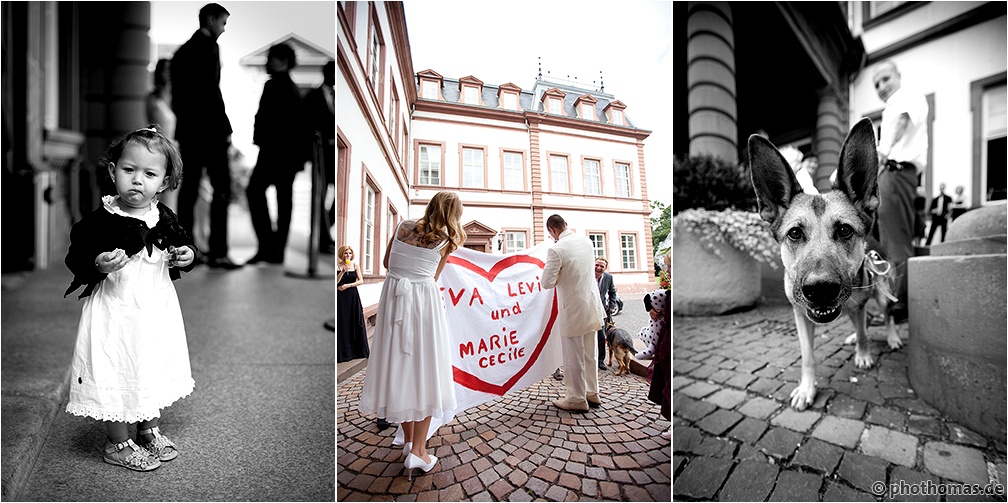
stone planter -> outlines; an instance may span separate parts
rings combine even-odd
[[[706,249],[695,234],[676,228],[673,243],[673,269],[672,276],[673,298],[673,311],[676,316],[692,316],[717,315],[733,310],[754,306],[761,295],[761,272],[759,263],[746,253],[725,244],[718,244],[721,257]]]
[[[919,396],[949,417],[977,432],[1004,441],[1006,424],[1006,325],[1008,296],[1006,289],[1006,228],[1008,217],[1005,204],[1001,202],[971,211],[952,222],[945,243],[931,247],[930,256],[911,258],[908,262],[908,296],[910,341],[908,349],[910,382]]]

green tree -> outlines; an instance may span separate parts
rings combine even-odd
[[[658,217],[651,217],[652,235],[653,250],[657,251],[660,244],[666,239],[670,232],[671,226],[671,206],[666,205],[660,201],[652,200],[649,204],[653,211],[659,211]]]

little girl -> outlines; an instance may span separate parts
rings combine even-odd
[[[85,298],[77,334],[67,412],[104,421],[109,436],[104,449],[104,461],[138,471],[150,471],[179,455],[175,444],[159,432],[158,421],[161,410],[194,390],[186,338],[179,302],[172,281],[193,268],[196,248],[188,234],[180,227],[176,215],[156,198],[159,193],[179,187],[182,176],[182,163],[177,149],[154,125],[133,132],[112,143],[99,165],[107,169],[118,196],[103,196],[103,205],[72,226],[66,264],[75,277],[64,296],[84,286],[79,298]],[[134,443],[128,432],[128,423],[137,423],[138,442]]]

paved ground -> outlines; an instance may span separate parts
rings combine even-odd
[[[200,266],[175,283],[185,319],[192,371],[197,386],[192,394],[162,411],[162,431],[179,445],[180,457],[149,473],[138,473],[104,463],[100,454],[106,436],[101,422],[65,413],[68,377],[81,302],[61,295],[72,277],[65,267],[3,277],[2,310],[2,501],[251,501],[332,501],[335,497],[334,334],[323,327],[323,322],[334,315],[333,256],[324,256],[319,270],[330,273],[330,280],[297,279],[284,273],[306,272],[305,234],[293,231],[286,266],[258,266],[225,273]],[[255,252],[246,212],[232,217],[232,257],[239,262]]]
[[[659,436],[671,424],[659,415],[658,407],[647,399],[648,384],[642,377],[626,374],[618,377],[610,370],[600,371],[600,387],[604,406],[582,415],[559,411],[550,403],[563,392],[562,383],[549,377],[528,388],[465,411],[434,435],[427,446],[440,460],[429,474],[416,473],[411,483],[403,471],[401,450],[391,446],[396,429],[377,430],[374,417],[361,415],[357,409],[366,368],[343,378],[347,371],[340,370],[337,397],[337,499],[348,501],[669,501],[671,494],[671,444]],[[625,311],[615,318],[618,325],[635,334],[646,319],[641,295],[624,297]]]
[[[881,501],[876,483],[911,488],[910,484],[929,484],[936,492],[940,483],[987,485],[991,481],[1005,486],[1005,438],[986,438],[952,422],[914,395],[907,376],[906,349],[889,351],[882,327],[868,329],[877,363],[869,371],[854,368],[852,346],[842,346],[842,340],[854,330],[845,318],[816,333],[819,391],[815,405],[800,413],[790,408],[789,395],[800,377],[800,355],[790,305],[776,302],[747,312],[718,317],[673,318],[673,496],[678,500],[767,501]],[[932,495],[908,499],[931,501],[1005,501],[1005,496],[987,498]],[[908,326],[902,325],[900,335],[908,344]],[[908,498],[886,493],[884,500]]]

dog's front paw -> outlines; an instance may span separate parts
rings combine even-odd
[[[816,388],[814,384],[810,384],[803,381],[793,389],[790,395],[791,397],[791,406],[795,409],[801,411],[803,410],[814,402],[816,394]]]
[[[890,333],[887,339],[888,346],[892,350],[896,350],[902,347],[903,343],[898,334],[894,333]]]
[[[855,364],[857,368],[866,369],[872,367],[874,363],[874,358],[869,350],[864,350],[863,353],[860,349],[855,352]]]

